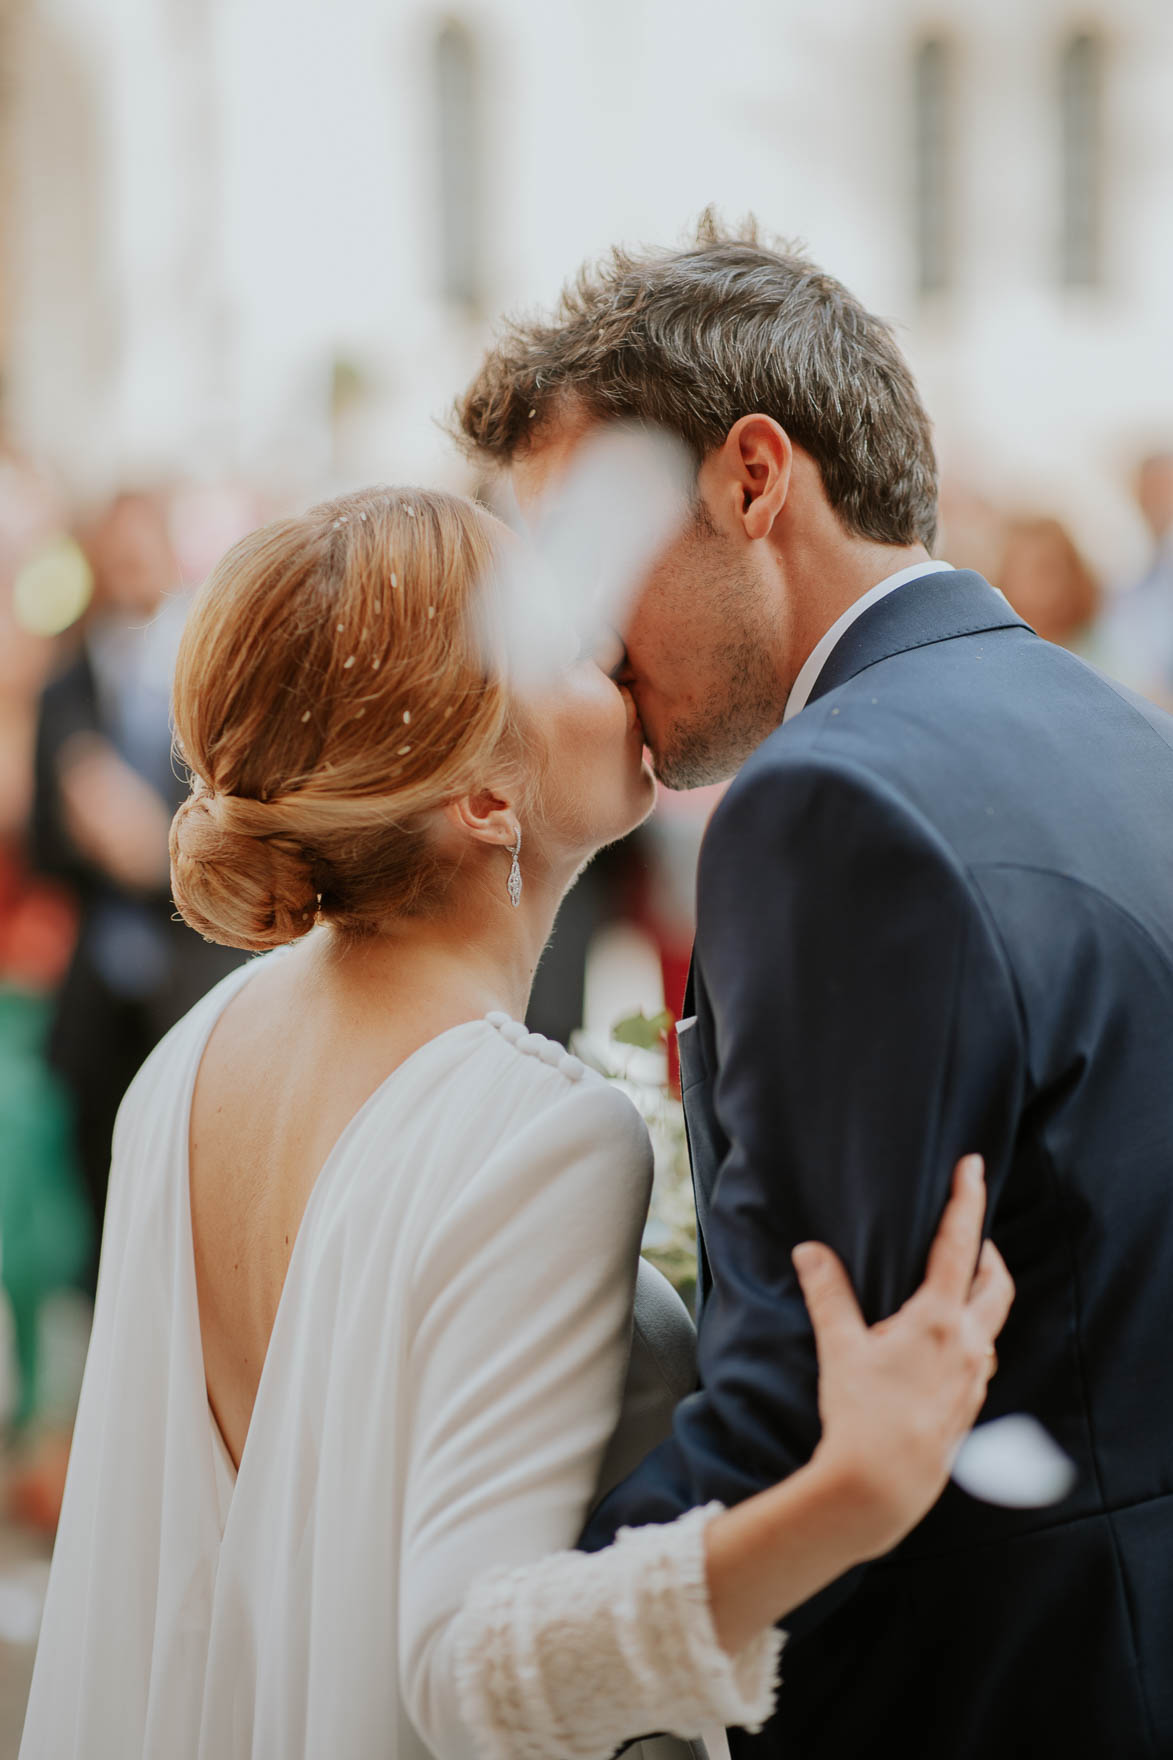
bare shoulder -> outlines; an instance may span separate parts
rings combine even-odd
[[[253,967],[262,964],[258,959],[230,972],[187,1011],[152,1049],[127,1090],[120,1109],[118,1134],[124,1138],[150,1117],[156,1117],[164,1105],[170,1115],[182,1091],[190,1084],[193,1063],[201,1057],[211,1032],[217,1032],[222,1017],[242,988],[247,989]]]

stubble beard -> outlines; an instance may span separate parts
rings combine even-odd
[[[672,790],[687,790],[727,781],[781,721],[785,702],[780,702],[778,678],[762,646],[745,638],[713,657],[710,671],[714,682],[710,701],[687,721],[677,720],[652,754],[657,779]]]
[[[771,634],[755,608],[754,580],[734,563],[698,492],[692,511],[692,544],[688,573],[704,584],[715,605],[716,627],[725,631],[725,639],[697,657],[706,682],[699,707],[673,721],[651,752],[657,780],[673,790],[687,790],[724,782],[733,776],[758,745],[781,723],[785,702],[771,650]]]

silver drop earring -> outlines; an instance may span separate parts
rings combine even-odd
[[[507,889],[511,903],[515,909],[520,907],[522,888],[522,879],[519,863],[519,856],[521,845],[521,831],[519,825],[516,830],[516,841],[511,851],[512,861],[507,884]]]

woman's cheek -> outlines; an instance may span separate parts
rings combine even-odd
[[[596,746],[622,738],[627,727],[627,716],[624,698],[614,683],[591,664],[589,668],[580,669],[574,676],[572,689],[568,694],[568,704],[575,726],[575,736]]]

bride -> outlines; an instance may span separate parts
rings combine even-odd
[[[780,1618],[846,1569],[893,1546],[940,1494],[954,1449],[980,1409],[1012,1286],[992,1246],[978,1252],[984,1203],[980,1164],[962,1163],[923,1288],[895,1318],[868,1330],[834,1255],[810,1243],[794,1254],[819,1349],[823,1438],[807,1467],[732,1511],[704,1508],[589,1557],[573,1552],[621,1404],[651,1160],[644,1127],[623,1094],[520,1024],[535,966],[562,896],[586,858],[644,818],[654,798],[632,702],[595,656],[569,654],[556,692],[521,703],[483,662],[492,566],[506,533],[472,504],[438,493],[369,489],[254,532],[222,561],[193,608],[176,673],[175,722],[194,788],[172,826],[173,894],[188,923],[218,943],[274,953],[235,972],[178,1024],[137,1076],[118,1116],[95,1321],[21,1755],[27,1760],[227,1760],[231,1757],[604,1756],[639,1731],[760,1723],[773,1707]]]

